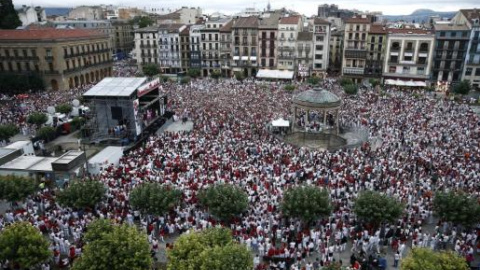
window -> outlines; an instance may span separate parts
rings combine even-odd
[[[315,59],[318,60],[322,60],[323,59],[323,55],[321,54],[315,54]]]
[[[31,52],[32,57],[36,57],[36,50],[34,49],[32,49]]]
[[[417,70],[417,75],[424,75],[425,73],[425,68],[423,67],[418,67]]]
[[[8,49],[5,50],[5,55],[6,57],[10,57],[10,53]]]
[[[396,71],[396,66],[389,66],[389,73],[395,73]]]
[[[412,56],[404,56],[404,61],[412,61]]]
[[[315,68],[318,69],[322,69],[322,63],[315,63]]]
[[[403,69],[403,74],[410,74],[410,67],[406,66],[404,66]]]
[[[324,36],[316,36],[316,41],[321,42],[325,41],[324,40]]]
[[[18,57],[18,51],[14,49],[13,52],[14,53],[14,57]]]
[[[466,68],[465,76],[471,76],[473,69],[471,68]]]
[[[266,66],[266,59],[262,58],[264,59],[261,59],[261,66],[264,67]]]
[[[25,57],[28,57],[28,53],[27,50],[23,49],[25,50],[22,50],[22,54],[24,54],[21,56]]]
[[[371,38],[371,42],[374,43],[375,41],[375,36],[372,36]]]
[[[269,66],[272,67],[274,66],[274,59],[269,59]]]
[[[316,45],[315,48],[316,46],[316,50],[322,51],[323,49],[323,45]]]
[[[383,36],[380,36],[379,39],[379,41],[377,42],[382,43],[383,41]]]
[[[480,68],[476,68],[475,72],[475,76],[480,76]]]
[[[443,31],[440,32],[440,37],[445,37],[445,32]]]
[[[16,63],[17,67],[17,71],[22,71],[21,64],[22,63],[18,62]]]

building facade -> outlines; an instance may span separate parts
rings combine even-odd
[[[79,20],[81,21],[73,20],[66,21],[57,21],[53,22],[56,28],[84,29],[90,29],[97,30],[109,36],[112,47],[112,52],[116,52],[117,46],[115,36],[115,31],[113,26],[111,22],[107,20]]]
[[[359,83],[363,80],[367,58],[367,43],[371,20],[368,16],[355,16],[346,20],[345,24],[344,45],[341,75],[350,78],[355,82]]]
[[[134,48],[134,32],[132,24],[130,24],[128,20],[112,19],[111,22],[114,29],[114,42],[115,46],[114,51],[116,53],[122,53],[128,55]]]
[[[446,24],[442,23],[434,23],[436,45],[435,46],[434,63],[432,77],[432,81],[440,85],[450,85],[458,83],[462,77],[464,63],[470,38],[470,29],[464,24],[458,25],[450,23]]]
[[[230,19],[220,18],[215,18],[205,22],[205,28],[200,30],[201,34],[201,47],[200,49],[202,54],[201,58],[202,64],[202,75],[205,77],[209,76],[213,70],[220,70],[220,29],[226,24],[230,21]]]
[[[23,5],[22,8],[18,9],[17,11],[19,18],[21,21],[23,26],[25,26],[29,25],[33,23],[45,22],[47,20],[46,13],[44,8],[38,6],[34,7]]]
[[[314,50],[312,49],[313,45],[313,39],[314,33],[305,31],[303,31],[298,33],[297,39],[296,54],[296,63],[295,61],[297,72],[297,76],[301,78],[305,78],[310,76],[311,74],[314,59],[313,54]]]
[[[329,60],[328,71],[332,73],[337,74],[341,72],[342,65],[343,51],[344,32],[342,31],[337,30],[333,31],[332,29],[331,33],[330,40]]]
[[[220,34],[220,65],[222,73],[222,76],[227,77],[231,77],[232,75],[231,63],[232,57],[232,29],[233,21],[231,20],[219,29]]]
[[[152,64],[159,65],[159,58],[158,49],[159,51],[158,42],[159,32],[158,27],[152,27],[148,27],[142,28],[135,30],[134,34],[134,38],[135,46],[133,56],[140,70],[147,64]]]
[[[415,82],[417,86],[424,86],[430,84],[431,72],[433,65],[434,43],[435,36],[432,31],[416,29],[388,29],[386,49],[383,70],[383,76],[384,80],[399,80],[406,83],[411,82]]]
[[[93,82],[97,82],[107,76],[111,76],[112,66],[110,40],[105,34],[93,30],[41,28],[33,30],[0,30],[0,72],[11,73],[37,73],[43,78],[47,89],[52,90],[66,90]]]
[[[370,78],[380,79],[382,75],[383,69],[384,60],[386,43],[387,39],[387,31],[383,25],[376,24],[372,24],[369,31],[368,35],[367,48],[367,52],[365,68],[365,77]]]
[[[232,27],[233,50],[232,55],[233,55],[232,68],[234,72],[243,72],[245,76],[255,76],[258,69],[258,23],[258,17],[254,16],[242,17],[234,19]]]
[[[99,6],[78,6],[80,7],[76,7],[69,11],[68,18],[74,20],[86,20],[88,21],[101,20],[105,19],[104,12],[103,8]]]
[[[277,64],[277,68],[281,70],[286,70],[295,71],[296,69],[295,63],[296,55],[296,39],[298,35],[298,32],[303,31],[303,24],[301,16],[288,16],[280,19],[278,27],[277,52],[278,52],[277,56],[278,60]]]
[[[260,57],[259,66],[262,69],[277,69],[277,47],[278,29],[278,25],[281,14],[276,12],[271,13],[265,13],[261,18],[259,22],[258,30],[259,36],[258,35],[259,45],[259,59]]]
[[[159,31],[158,48],[159,46],[159,62],[161,69],[162,73],[172,74],[176,74],[182,70],[181,61],[180,38],[180,34],[186,27],[186,25],[180,24],[168,24],[164,25],[161,25],[158,27]]]
[[[190,67],[192,68],[201,69],[202,60],[201,59],[201,30],[206,26],[202,25],[196,24],[190,26],[190,31],[189,35],[190,41]]]
[[[325,77],[328,68],[329,62],[329,56],[330,34],[330,24],[329,22],[319,18],[315,18],[313,26],[313,60],[312,73],[316,76]]]
[[[466,9],[464,10],[460,10],[455,16],[452,21],[458,24],[465,24],[470,30],[470,36],[467,49],[462,76],[462,80],[469,80],[473,88],[480,89],[480,9]]]
[[[190,34],[189,36],[190,30],[190,26],[186,26],[180,33],[180,47],[181,67],[181,71],[186,72],[189,70],[191,64],[190,63]]]

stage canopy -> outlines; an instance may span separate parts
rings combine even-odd
[[[293,71],[289,71],[271,70],[259,70],[257,73],[256,77],[259,78],[278,79],[293,79],[294,73]]]
[[[426,86],[426,82],[422,81],[402,80],[398,79],[397,80],[391,79],[387,79],[386,81],[385,79],[385,84],[388,85],[404,86],[415,87],[424,87]]]
[[[290,122],[289,121],[282,118],[278,118],[280,119],[274,120],[272,122],[272,126],[275,127],[289,127]]]

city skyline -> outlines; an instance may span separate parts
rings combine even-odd
[[[447,0],[432,0],[418,1],[408,0],[400,1],[384,0],[380,9],[377,1],[369,0],[360,2],[353,0],[327,1],[309,0],[304,0],[296,2],[285,0],[270,0],[270,3],[273,9],[282,8],[283,7],[294,10],[302,14],[309,16],[316,14],[318,5],[325,4],[336,4],[342,9],[355,9],[363,11],[379,11],[386,15],[408,15],[418,9],[429,9],[437,11],[455,11],[461,9],[475,8],[479,2],[472,0],[455,1]],[[260,0],[246,3],[241,0],[232,0],[227,2],[218,0],[184,0],[180,2],[175,2],[164,0],[157,1],[151,0],[146,0],[141,3],[131,0],[103,0],[101,4],[121,6],[136,7],[141,9],[164,8],[177,8],[182,6],[195,7],[200,7],[206,14],[215,12],[219,12],[227,14],[234,14],[246,8],[255,8],[262,11],[268,4],[268,0]],[[73,7],[83,5],[98,5],[100,1],[90,0],[68,0],[64,1],[60,4],[55,0],[46,0],[28,1],[22,0],[13,2],[16,6],[23,5],[31,5],[49,7]]]

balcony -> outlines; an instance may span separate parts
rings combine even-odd
[[[279,54],[276,56],[280,59],[294,59],[295,57],[295,55],[291,54],[293,55],[289,55]]]
[[[401,49],[401,47],[391,47],[390,50],[392,52],[399,52]]]
[[[355,58],[366,59],[367,57],[367,51],[363,49],[347,49],[346,48],[344,57],[347,58]]]
[[[45,60],[49,61],[53,61],[54,57],[52,56],[45,56]]]
[[[141,43],[140,48],[145,49],[153,48],[157,48],[157,45],[155,44],[144,44],[142,45]]]
[[[364,68],[356,67],[346,67],[344,68],[343,69],[343,74],[362,75],[364,74]]]

